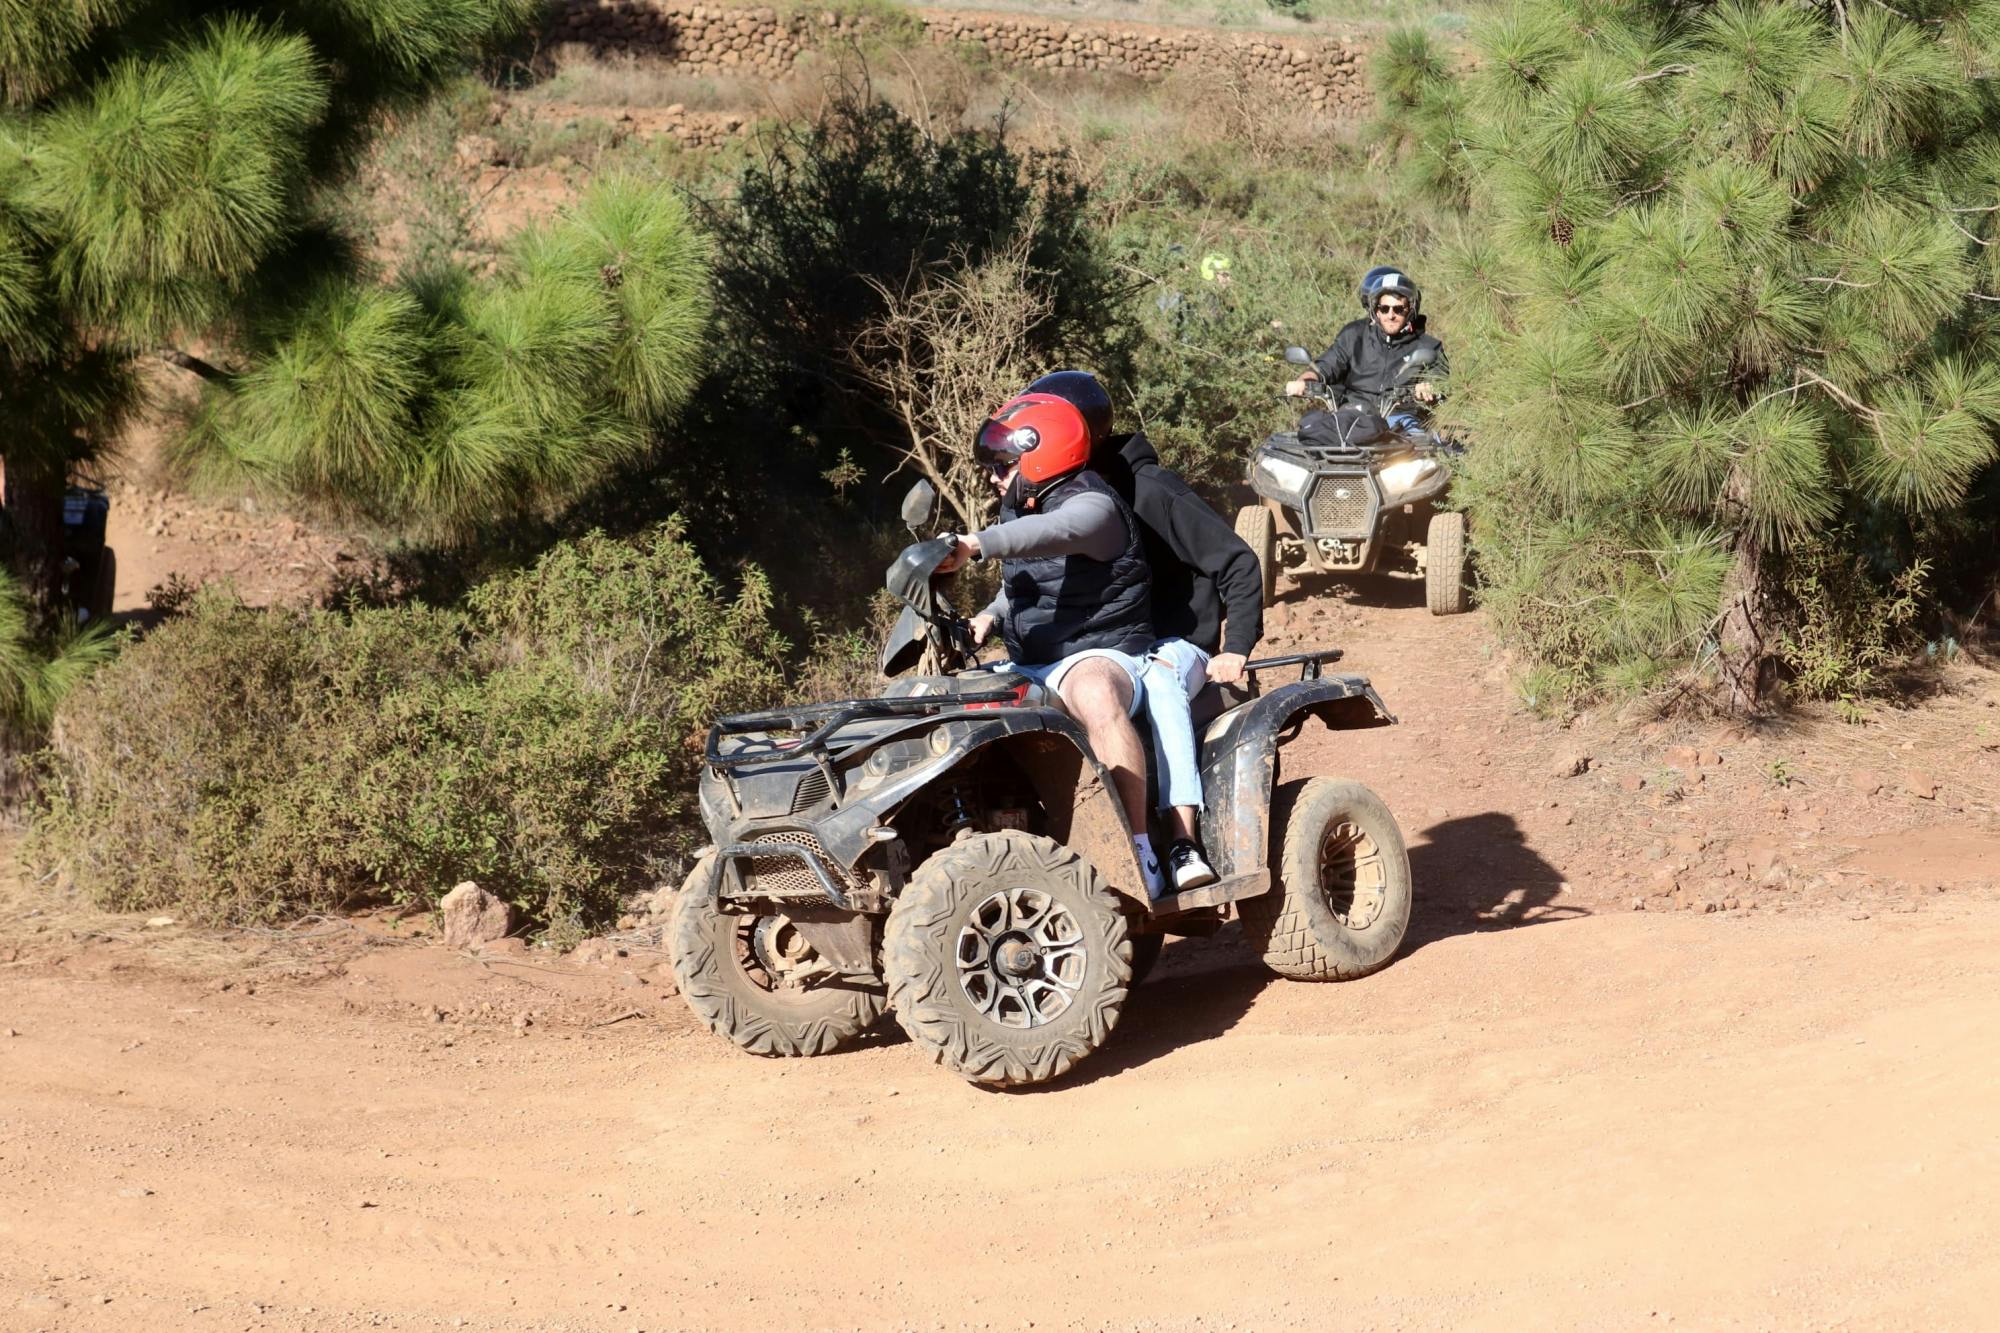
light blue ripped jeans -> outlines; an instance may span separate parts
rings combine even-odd
[[[1203,795],[1196,744],[1190,710],[1190,700],[1204,688],[1209,654],[1185,639],[1172,638],[1156,642],[1143,660],[1146,710],[1154,743],[1155,759],[1159,772],[1160,809],[1183,806],[1202,808]]]

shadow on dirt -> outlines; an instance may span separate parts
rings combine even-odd
[[[1263,989],[1279,979],[1257,962],[1242,940],[1240,929],[1232,923],[1212,938],[1175,939],[1167,945],[1152,975],[1129,994],[1120,1023],[1109,1042],[1063,1078],[1021,1092],[1058,1091],[1078,1087],[1131,1070],[1228,1033],[1245,1016]]]
[[[1583,906],[1559,905],[1564,876],[1531,847],[1516,820],[1501,812],[1489,812],[1440,822],[1416,835],[1409,856],[1416,894],[1411,924],[1398,958],[1450,937],[1548,923],[1591,915]],[[1166,948],[1150,979],[1132,991],[1112,1040],[1063,1078],[1014,1091],[1026,1095],[1078,1088],[1126,1072],[1227,1034],[1242,1020],[1265,988],[1280,981],[1260,963],[1243,939],[1240,925],[1232,923],[1210,938],[1175,939]],[[906,1040],[889,1015],[849,1050],[876,1049]]]
[[[1557,905],[1565,877],[1530,846],[1520,827],[1510,815],[1495,811],[1446,820],[1422,831],[1408,851],[1416,894],[1412,921],[1401,952],[1406,955],[1436,941],[1458,935],[1516,928],[1590,915],[1582,906]]]

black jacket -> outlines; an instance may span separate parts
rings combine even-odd
[[[1229,652],[1250,655],[1262,634],[1261,572],[1255,555],[1227,523],[1177,475],[1161,466],[1150,443],[1141,432],[1110,438],[1095,455],[1094,467],[1139,516],[1146,557],[1152,569],[1152,618],[1157,637],[1183,637],[1214,655],[1220,645]],[[1222,639],[1226,611],[1227,638]]]
[[[1086,468],[1041,493],[1037,510],[1050,515],[1084,494],[1099,492],[1116,505],[1124,533],[1119,553],[1107,560],[1080,553],[1003,557],[1002,580],[1008,607],[1001,628],[1011,661],[1025,665],[1048,665],[1087,649],[1113,649],[1130,654],[1142,653],[1153,640],[1149,619],[1149,573],[1141,535],[1143,528],[1124,499],[1096,473]],[[1019,504],[1021,486],[1011,487],[1001,506],[1002,526],[1025,515]]]
[[[1372,319],[1362,318],[1349,323],[1338,332],[1332,344],[1313,364],[1324,382],[1336,390],[1336,402],[1356,401],[1383,415],[1411,397],[1409,391],[1419,382],[1434,381],[1448,372],[1442,343],[1424,331],[1421,317],[1394,339],[1386,335]],[[1408,355],[1424,345],[1436,350],[1437,360],[1417,374],[1390,401],[1384,401]]]

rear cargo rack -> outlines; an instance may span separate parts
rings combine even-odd
[[[1254,660],[1245,663],[1244,669],[1247,673],[1298,665],[1301,669],[1300,680],[1316,680],[1321,677],[1323,665],[1342,659],[1345,650],[1335,648]]]

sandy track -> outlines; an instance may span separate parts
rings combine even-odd
[[[1981,1328],[2000,1305],[2000,905],[1976,903],[1919,918],[1603,916],[1436,939],[1364,984],[1313,986],[1271,982],[1229,945],[1177,944],[1105,1052],[1061,1087],[1030,1094],[984,1094],[927,1067],[905,1043],[789,1065],[742,1058],[672,1017],[516,1038],[504,1027],[449,1029],[342,1004],[371,985],[365,967],[313,990],[241,997],[170,983],[35,976],[8,983],[6,1020],[23,1034],[0,1043],[0,1325],[9,1328],[418,1328],[932,1327],[1630,1327],[1670,1318],[1685,1327]]]
[[[1619,771],[1658,770],[1657,741],[1609,741],[1610,766],[1567,784],[1548,779],[1547,750],[1580,743],[1509,711],[1473,618],[1441,623],[1408,609],[1310,604],[1278,616],[1277,636],[1345,640],[1406,721],[1397,729],[1302,738],[1287,770],[1351,772],[1378,784],[1410,834],[1420,893],[1410,946],[1388,970],[1357,983],[1319,987],[1270,980],[1233,935],[1173,944],[1106,1049],[1049,1089],[1000,1095],[965,1086],[889,1035],[842,1057],[779,1064],[740,1056],[618,969],[579,976],[413,948],[368,949],[309,978],[244,987],[169,978],[131,948],[1,946],[0,1049],[0,1329],[1203,1328],[1992,1328],[2000,1292],[2000,898],[1882,877],[2000,872],[1990,793],[1959,792],[1985,752],[1967,750],[1937,800],[1817,798],[1836,808],[1832,832],[1772,822],[1753,762],[1731,750],[1717,777],[1666,803],[1620,788]],[[1630,911],[1633,885],[1662,865],[1636,849],[1703,829],[1719,868],[1748,824],[1796,860],[1873,862],[1856,896],[1839,880],[1745,896],[1742,911]]]

